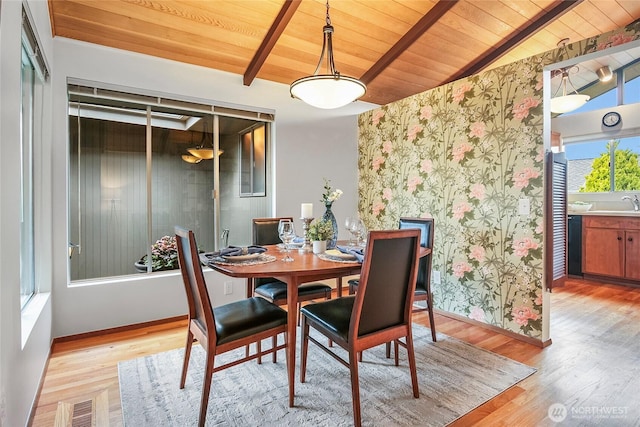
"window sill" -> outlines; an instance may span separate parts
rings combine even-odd
[[[24,349],[30,335],[37,322],[39,317],[50,298],[51,293],[47,292],[42,293],[38,293],[34,295],[21,312],[21,348]]]

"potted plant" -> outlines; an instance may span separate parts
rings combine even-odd
[[[177,245],[175,236],[165,236],[155,242],[151,247],[152,258],[151,256],[152,271],[159,271],[177,269],[179,268]],[[147,255],[144,255],[141,259],[134,264],[136,268],[139,272],[147,272]]]
[[[329,220],[319,219],[321,220],[314,220],[310,225],[308,231],[308,236],[313,245],[313,253],[322,253],[326,251],[327,243],[328,239],[332,238],[333,234],[333,223]]]

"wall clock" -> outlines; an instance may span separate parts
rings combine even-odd
[[[613,127],[619,124],[621,120],[621,117],[619,113],[615,112],[608,112],[603,116],[602,121],[603,125],[607,127]]]

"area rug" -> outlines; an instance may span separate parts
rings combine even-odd
[[[359,366],[362,417],[364,426],[445,426],[534,373],[536,369],[439,333],[438,342],[432,343],[428,328],[414,324],[414,338],[420,394],[419,399],[413,398],[406,351],[400,347],[400,367],[395,367],[392,359],[386,359],[384,345],[365,351],[363,361]],[[299,350],[296,368],[295,408],[289,408],[285,359],[283,351],[278,353],[278,362],[274,364],[269,357],[260,365],[252,361],[214,374],[208,409],[206,426],[346,426],[353,425],[349,371],[310,342],[305,383],[299,383]],[[118,369],[124,425],[128,427],[197,426],[205,357],[202,348],[196,345],[193,349],[185,389],[178,389],[183,357],[183,349],[156,354],[118,363]]]

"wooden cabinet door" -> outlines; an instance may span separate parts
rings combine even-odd
[[[622,230],[600,228],[585,228],[583,236],[583,272],[592,274],[616,277],[624,277],[625,273],[624,257],[625,241],[624,242],[625,232]]]
[[[625,231],[625,272],[628,279],[640,280],[640,231]]]

